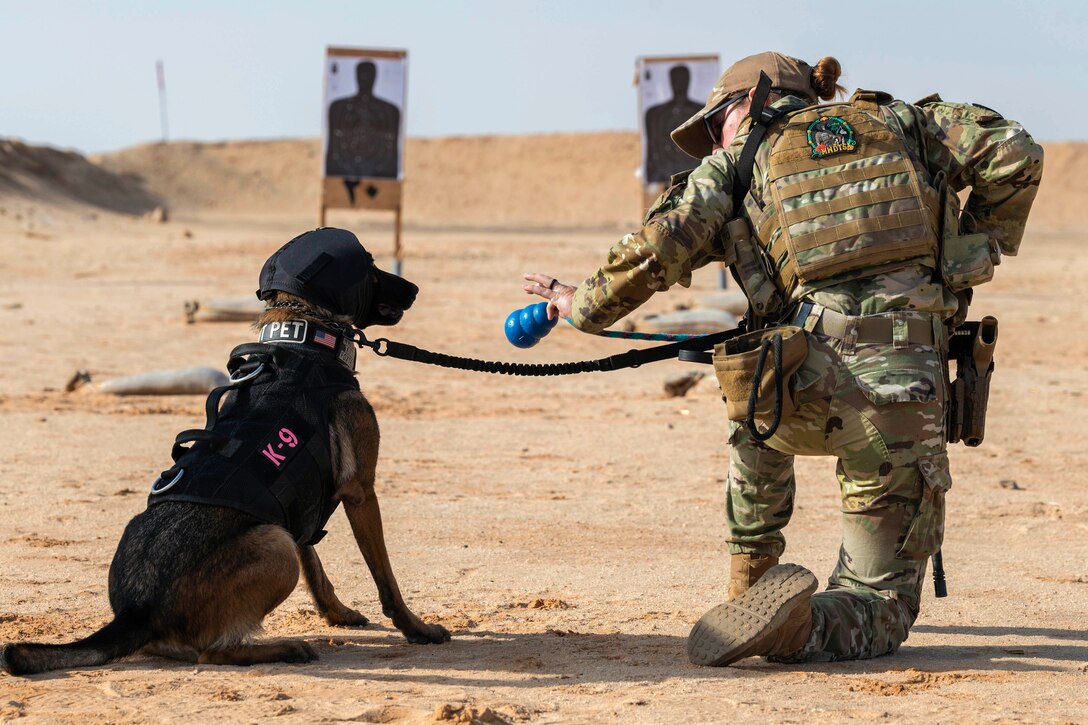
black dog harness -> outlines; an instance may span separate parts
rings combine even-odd
[[[232,384],[215,389],[206,400],[206,428],[183,431],[177,436],[172,450],[173,466],[162,473],[151,487],[148,506],[171,500],[233,508],[288,530],[299,544],[314,544],[324,536],[323,528],[336,506],[330,447],[329,404],[341,392],[360,390],[354,375],[355,345],[346,336],[302,319],[264,325],[257,343],[242,344],[233,350],[227,365]]]

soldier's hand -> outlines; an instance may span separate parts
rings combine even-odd
[[[529,283],[523,286],[523,290],[528,294],[534,294],[546,299],[549,303],[547,308],[548,318],[553,319],[557,314],[567,318],[571,317],[575,287],[561,283],[556,279],[548,275],[537,273],[524,273],[523,278]]]

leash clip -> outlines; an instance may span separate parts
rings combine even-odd
[[[339,326],[339,332],[348,340],[360,347],[365,347],[376,348],[376,345],[367,339],[363,331],[352,326]]]
[[[384,357],[389,355],[390,341],[386,338],[379,338],[373,341],[367,339],[363,331],[354,327],[350,327],[343,330],[342,333],[346,338],[361,348],[366,347],[370,348],[376,355]]]

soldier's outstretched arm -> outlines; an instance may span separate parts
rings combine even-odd
[[[1003,118],[998,112],[976,105],[932,100],[919,105],[927,162],[932,172],[944,170],[953,189],[972,188],[963,210],[969,219],[967,231],[985,233],[999,244],[1004,254],[1016,255],[1026,222],[1042,176],[1043,150],[1019,122]]]
[[[708,157],[680,184],[655,204],[641,230],[625,236],[611,248],[606,263],[578,286],[574,294],[571,318],[576,327],[587,332],[597,332],[610,326],[648,300],[654,293],[666,290],[675,284],[690,285],[692,271],[709,263],[726,259],[719,236],[734,211],[730,195],[734,174],[734,158],[727,150]]]

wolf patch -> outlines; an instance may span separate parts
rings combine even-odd
[[[855,152],[857,145],[853,128],[843,119],[837,116],[822,116],[810,124],[807,130],[807,140],[811,150],[811,157],[815,159],[824,158],[841,153]]]

